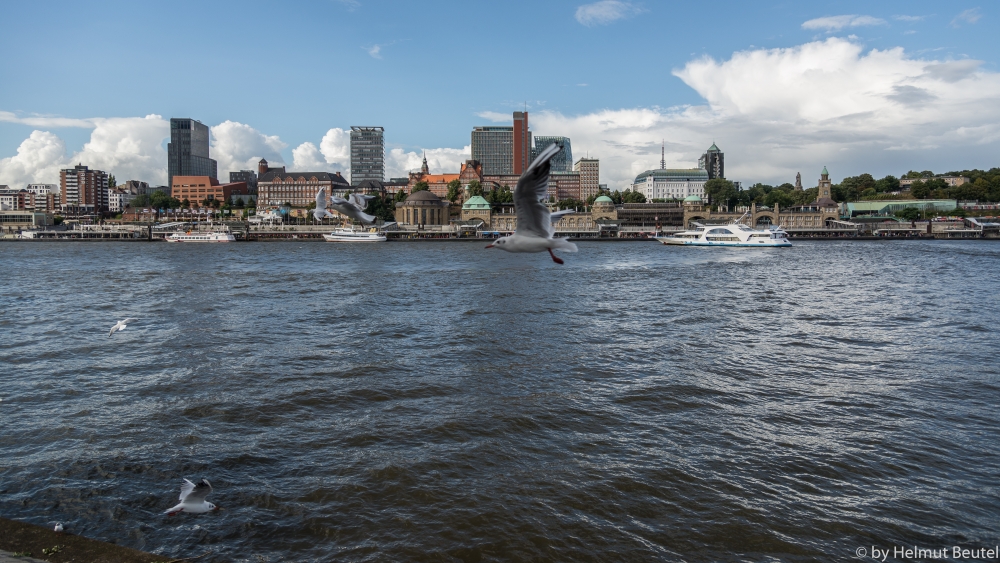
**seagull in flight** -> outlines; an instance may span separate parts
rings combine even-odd
[[[220,508],[204,499],[212,492],[212,487],[206,479],[202,479],[198,484],[192,483],[190,480],[184,479],[179,497],[180,503],[166,511],[170,517],[182,512],[195,513],[203,513],[220,510]]]
[[[139,320],[135,318],[127,318],[117,322],[110,330],[109,334],[109,338],[117,331],[121,331],[125,329],[129,323]]]
[[[367,196],[353,193],[349,195],[349,199],[345,199],[335,196],[328,198],[325,189],[321,188],[316,195],[316,206],[313,212],[314,216],[317,221],[322,221],[324,218],[336,216],[327,210],[328,206],[348,217],[364,224],[370,224],[374,222],[376,218],[363,212],[367,206],[369,200],[374,199],[374,196]]]
[[[561,265],[565,262],[553,253],[554,248],[576,253],[578,247],[564,238],[553,238],[555,233],[553,223],[557,221],[570,210],[551,213],[541,201],[547,194],[550,169],[550,159],[563,149],[558,144],[551,144],[542,151],[520,177],[513,194],[517,223],[514,234],[497,239],[485,248],[498,248],[510,252],[537,252],[548,251],[554,262]]]

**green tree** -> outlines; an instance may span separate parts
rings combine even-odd
[[[560,200],[556,205],[557,209],[577,209],[584,206],[584,202],[578,200],[574,198],[566,198],[568,199]]]
[[[917,199],[923,199],[927,198],[930,193],[930,189],[925,182],[920,180],[916,180],[911,184],[910,191],[912,196]]]
[[[460,180],[456,179],[448,183],[448,188],[447,197],[450,202],[455,202],[458,198],[460,192],[461,186]]]
[[[788,192],[781,190],[773,190],[764,197],[764,204],[773,208],[776,204],[782,207],[788,207],[794,204],[794,200]]]
[[[414,186],[412,192],[425,191],[429,191],[429,186],[428,182],[424,181],[418,181]]]
[[[642,193],[630,190],[623,193],[621,197],[623,203],[646,203],[646,198]]]
[[[408,195],[406,191],[402,190],[398,190],[400,191],[397,191],[394,197],[394,202],[401,202],[405,201]]]
[[[875,182],[875,190],[879,193],[887,193],[899,191],[900,187],[899,179],[891,175],[888,175]]]
[[[472,180],[467,187],[470,196],[483,196],[483,191],[482,186],[480,182],[476,180]]]
[[[149,206],[149,196],[145,194],[140,194],[131,200],[131,205],[136,208],[143,208]]]
[[[181,203],[182,208],[186,209],[190,209],[191,205],[191,203],[189,199],[188,198],[184,198]]]
[[[109,188],[113,188],[117,186],[115,177],[113,174],[109,174],[108,179],[108,184]]]
[[[723,205],[730,206],[734,204],[740,196],[739,191],[732,182],[721,178],[715,178],[707,181],[704,186],[705,193],[709,197],[709,201],[717,205]]]
[[[394,198],[377,196],[368,202],[365,212],[387,222],[395,220],[394,212],[395,210],[395,203]]]
[[[920,218],[921,214],[920,210],[914,207],[907,207],[895,213],[896,217],[906,220],[913,221]]]

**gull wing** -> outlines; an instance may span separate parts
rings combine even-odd
[[[558,144],[551,144],[542,151],[520,177],[513,193],[517,222],[515,234],[545,238],[551,238],[553,231],[550,219],[550,213],[547,208],[540,200],[544,199],[547,195],[550,170],[550,159],[563,149]]]
[[[118,329],[120,325],[116,323],[113,327],[112,326],[109,333],[109,337],[111,337],[116,330]]]
[[[138,319],[136,318],[126,318],[125,320],[121,321],[120,320],[120,324],[128,324],[132,322],[138,321]]]
[[[316,209],[325,209],[327,206],[327,197],[325,188],[320,188],[315,197]]]
[[[374,196],[365,195],[354,193],[349,194],[349,198],[350,202],[357,206],[361,211],[367,208],[368,202],[374,198]]]
[[[553,225],[559,221],[563,216],[575,212],[575,210],[569,209],[565,209],[567,210],[562,210],[550,213],[550,221]]]
[[[207,480],[203,479],[197,484],[191,482],[190,480],[184,479],[182,486],[179,501],[186,502],[197,503],[204,500],[212,492],[212,488],[210,484]]]

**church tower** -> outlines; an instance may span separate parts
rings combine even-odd
[[[832,207],[837,205],[833,199],[831,194],[832,188],[832,183],[829,178],[829,174],[826,167],[824,165],[819,182],[817,199],[814,204],[818,207]]]
[[[428,163],[426,157],[426,153],[424,152],[423,156],[423,160],[421,170],[421,174],[425,175],[429,174],[429,168]]]

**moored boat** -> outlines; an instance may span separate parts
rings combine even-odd
[[[330,234],[323,234],[324,240],[328,242],[385,242],[388,238],[373,227],[366,231],[362,230],[356,230],[353,228],[337,228]]]
[[[787,238],[787,234],[781,227],[772,227],[767,230],[754,229],[740,223],[733,224],[701,226],[685,231],[666,236],[655,237],[655,239],[666,245],[703,246],[754,247],[788,247],[793,245]]]
[[[195,232],[189,231],[182,233],[172,233],[165,238],[166,242],[207,243],[234,242],[236,239],[231,233],[222,231],[202,232]]]

